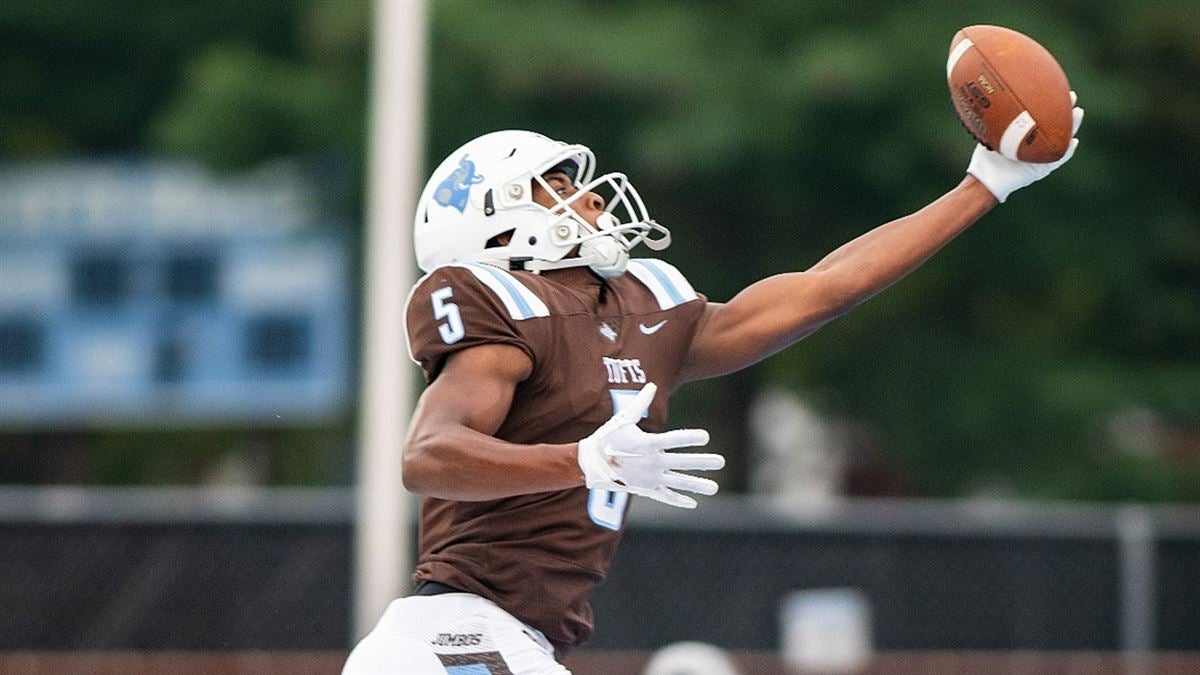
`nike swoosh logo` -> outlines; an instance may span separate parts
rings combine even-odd
[[[666,318],[658,323],[651,326],[648,326],[643,323],[639,323],[640,332],[646,335],[650,335],[655,333],[663,327],[668,321]]]

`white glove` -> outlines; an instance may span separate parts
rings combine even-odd
[[[707,431],[700,429],[683,429],[657,433],[646,433],[636,425],[648,409],[656,392],[656,384],[648,383],[632,400],[592,434],[578,443],[578,463],[584,475],[587,487],[644,495],[670,505],[685,508],[696,508],[697,501],[674,490],[685,490],[705,495],[714,495],[718,490],[718,484],[711,480],[679,473],[675,470],[714,470],[724,467],[724,457],[716,454],[668,453],[667,449],[707,445],[709,438]]]
[[[1074,137],[1078,130],[1084,115],[1083,108],[1074,107],[1072,138],[1065,153],[1062,158],[1052,163],[1034,163],[1015,160],[1005,157],[998,152],[987,150],[983,145],[977,145],[972,156],[967,172],[980,181],[996,198],[1000,203],[1004,202],[1011,193],[1043,178],[1068,161],[1073,156],[1079,141]],[[1070,94],[1073,107],[1077,99],[1073,90]]]

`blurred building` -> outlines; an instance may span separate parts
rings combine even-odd
[[[756,398],[751,408],[750,422],[756,461],[751,483],[755,493],[808,502],[827,502],[842,495],[846,465],[846,450],[828,422],[793,392],[770,386]]]
[[[333,419],[349,404],[352,345],[350,326],[351,289],[346,228],[318,210],[314,178],[289,163],[235,176],[214,176],[195,165],[170,161],[127,160],[11,164],[0,168],[0,427],[27,428],[85,425],[161,425]]]

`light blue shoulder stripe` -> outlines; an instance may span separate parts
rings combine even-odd
[[[522,316],[513,317],[520,320],[532,317],[534,313],[528,303],[514,285],[514,282],[508,274],[496,268],[487,265],[471,264],[471,268],[483,270],[488,273],[501,284],[516,304]]]
[[[657,259],[634,259],[629,262],[628,271],[652,291],[659,303],[662,309],[668,309],[697,298],[697,294],[682,274],[673,266]]]
[[[549,316],[549,309],[531,290],[506,271],[490,265],[479,263],[458,263],[457,265],[470,271],[496,294],[508,310],[512,319],[519,320]]]
[[[684,299],[674,284],[660,268],[656,263],[658,261],[645,261],[644,265],[665,288],[673,303],[677,305],[684,303]]]

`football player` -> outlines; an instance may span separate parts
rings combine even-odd
[[[595,157],[587,147],[562,143],[528,131],[500,131],[469,141],[438,165],[419,200],[413,242],[424,275],[412,289],[405,312],[410,354],[429,382],[414,412],[403,456],[404,485],[423,495],[414,592],[391,603],[375,629],[351,652],[344,673],[567,673],[558,658],[593,632],[588,593],[605,575],[621,535],[631,496],[642,495],[683,509],[697,506],[690,494],[713,495],[718,484],[693,472],[720,469],[720,455],[675,449],[706,445],[704,430],[666,430],[669,393],[681,384],[742,369],[802,339],[903,277],[1012,192],[1045,176],[1072,157],[1077,141],[1057,164],[1020,163],[977,146],[963,182],[925,208],[869,231],[831,253],[807,271],[777,275],[752,284],[727,302],[713,302],[696,292],[676,267],[658,259],[629,257],[638,243],[658,251],[669,245],[670,233],[650,217],[639,195],[622,173],[594,177]],[[1083,111],[1075,108],[1076,130]]]

